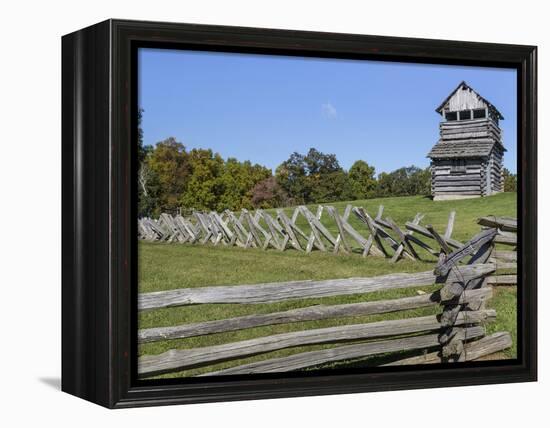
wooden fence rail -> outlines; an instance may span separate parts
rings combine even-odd
[[[275,358],[217,371],[207,373],[201,376],[247,374],[281,372],[286,372],[301,369],[335,361],[339,361],[392,352],[398,352],[419,349],[429,349],[439,346],[439,334],[432,334],[381,341],[341,346],[324,350],[304,352],[285,357]],[[482,336],[486,333],[483,327],[478,326],[462,329],[456,329],[455,335],[462,340],[471,340]]]
[[[434,316],[420,317],[385,321],[308,330],[274,335],[220,345],[184,350],[171,350],[162,354],[143,357],[140,362],[140,374],[145,375],[153,375],[176,370],[180,370],[248,356],[286,348],[307,345],[384,337],[439,330],[440,326],[439,317]],[[495,310],[483,310],[481,311],[461,312],[454,322],[455,326],[480,323],[496,317]]]
[[[284,372],[382,354],[388,356],[382,365],[449,363],[475,360],[510,347],[513,340],[508,332],[500,332],[485,337],[485,324],[495,319],[498,313],[484,306],[493,293],[492,286],[500,284],[508,285],[517,283],[517,274],[496,274],[498,269],[516,269],[517,254],[513,251],[501,251],[500,245],[518,245],[511,235],[515,232],[513,219],[486,217],[479,220],[482,230],[463,245],[451,238],[454,214],[450,218],[446,230],[440,234],[432,226],[419,226],[422,216],[418,215],[403,231],[390,218],[380,219],[382,208],[376,218],[372,218],[361,208],[349,208],[337,221],[338,234],[318,226],[322,207],[314,214],[299,208],[314,228],[309,235],[295,224],[297,214],[290,217],[283,215],[280,224],[267,220],[265,228],[257,225],[264,212],[242,213],[240,223],[248,225],[229,230],[217,215],[206,216],[198,212],[195,226],[186,223],[186,219],[162,215],[162,224],[180,224],[191,230],[196,240],[211,240],[232,245],[242,238],[241,245],[265,248],[270,245],[280,249],[289,242],[296,249],[326,248],[331,241],[334,251],[351,251],[350,238],[363,246],[363,252],[370,254],[394,249],[393,258],[407,256],[416,260],[413,233],[424,236],[429,234],[437,244],[429,247],[439,258],[433,270],[416,273],[398,273],[374,277],[186,288],[139,294],[138,305],[140,311],[199,304],[263,304],[299,299],[306,300],[341,295],[359,295],[388,290],[437,285],[437,291],[410,297],[333,305],[312,305],[289,310],[172,326],[156,327],[138,330],[138,340],[140,344],[228,332],[272,325],[362,316],[441,306],[439,315],[404,317],[391,320],[308,329],[189,349],[173,349],[157,355],[143,355],[138,360],[138,374],[147,377],[214,365],[225,361],[236,361],[237,365],[223,369],[211,370],[200,376]],[[292,348],[306,348],[291,355],[243,364],[238,360],[256,355]],[[373,233],[363,241],[351,231],[348,218],[354,211]],[[280,229],[283,225],[293,232],[284,237],[270,234]],[[403,358],[402,351],[423,351],[423,355]],[[307,350],[308,346],[331,344],[329,349]],[[183,234],[173,234],[172,243],[182,238]],[[330,206],[326,211],[333,216],[339,216]],[[156,225],[147,229],[153,232],[161,226]],[[305,246],[297,237],[308,241]],[[506,242],[496,238],[506,236]],[[507,229],[503,236],[501,227]],[[393,229],[391,236],[386,229]]]
[[[351,253],[357,250],[364,256],[384,256],[395,262],[403,258],[420,260],[423,252],[438,257],[441,252],[448,254],[453,250],[463,248],[463,243],[451,237],[456,215],[454,211],[450,213],[445,231],[440,233],[431,225],[422,226],[420,223],[424,216],[419,213],[402,228],[389,217],[383,217],[384,207],[380,205],[376,217],[371,217],[364,208],[348,204],[341,215],[335,207],[328,205],[319,205],[314,213],[306,206],[295,207],[289,217],[284,209],[278,209],[273,213],[258,209],[253,213],[245,209],[238,213],[227,210],[221,213],[195,211],[188,217],[163,213],[158,219],[142,218],[138,220],[138,236],[142,240],[180,243],[221,245],[248,248],[274,249],[281,251],[292,249],[309,253],[314,250],[336,253]],[[482,217],[478,223],[496,232],[495,243],[517,246],[517,223],[515,219],[496,217]],[[350,221],[352,213],[361,227],[352,225]],[[486,235],[479,239],[489,239]]]
[[[439,291],[433,293],[416,296],[394,299],[335,305],[318,305],[279,312],[253,315],[174,326],[143,329],[138,331],[138,341],[142,343],[198,336],[209,334],[233,331],[262,326],[345,317],[363,316],[401,311],[439,305],[441,301]],[[456,301],[461,304],[466,304],[488,299],[492,296],[492,288],[487,287],[479,289],[465,291]]]
[[[432,270],[418,273],[398,273],[375,277],[336,279],[317,281],[306,280],[275,283],[244,285],[186,288],[140,294],[138,298],[138,309],[143,310],[195,304],[216,303],[272,303],[294,299],[318,298],[342,295],[361,294],[388,290],[423,286],[433,284],[438,277]],[[483,277],[495,271],[495,266],[491,264],[479,264],[458,267],[449,275],[466,281]]]

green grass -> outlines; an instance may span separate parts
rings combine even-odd
[[[230,284],[249,284],[290,280],[342,278],[358,276],[373,276],[396,272],[418,272],[432,269],[435,259],[425,254],[425,260],[415,262],[402,259],[394,265],[386,259],[375,257],[362,258],[359,254],[334,254],[317,251],[307,254],[291,249],[281,251],[206,245],[170,244],[139,242],[139,287],[140,293],[180,288]],[[418,197],[388,198],[364,201],[353,201],[353,205],[365,207],[371,215],[376,215],[379,203],[385,206],[384,217],[389,216],[401,227],[418,212],[425,214],[422,224],[432,224],[437,230],[444,231],[449,211],[457,211],[453,237],[465,241],[478,232],[477,218],[485,215],[516,216],[516,195],[506,193],[480,199],[434,202],[428,198]],[[338,304],[387,299],[416,295],[418,290],[429,292],[435,290],[434,286],[359,295],[288,301],[274,304],[247,305],[227,304],[196,305],[147,311],[140,314],[139,328],[165,326],[285,310],[318,304]],[[441,308],[433,307],[388,314],[284,324],[190,338],[144,344],[139,347],[140,355],[161,353],[171,349],[184,349],[233,342],[267,335],[299,330],[434,314],[439,312]],[[516,354],[516,296],[515,287],[498,288],[489,305],[497,310],[497,321],[487,325],[488,331],[510,331],[514,341],[514,347],[504,352],[501,358],[514,358]],[[334,346],[329,344],[281,350],[247,358],[161,376],[166,377],[189,376],[264,359]],[[323,367],[363,366],[375,363],[381,358],[370,358],[329,364]],[[349,222],[366,236],[366,229],[352,215]],[[336,228],[323,215],[324,223],[336,234]],[[332,204],[342,213],[346,202]],[[309,229],[303,220],[297,223],[308,233]]]

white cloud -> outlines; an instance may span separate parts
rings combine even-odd
[[[329,102],[321,104],[322,115],[327,118],[335,118],[337,115],[337,111],[335,107]]]

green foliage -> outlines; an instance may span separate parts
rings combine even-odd
[[[310,202],[308,203],[315,202],[323,203],[328,202],[333,202],[350,199],[348,180],[348,176],[346,172],[342,170],[321,174],[317,174],[311,177],[312,189]]]
[[[158,215],[158,206],[159,194],[161,193],[161,189],[157,174],[149,166],[147,161],[148,157],[147,155],[143,162],[142,162],[138,171],[138,216],[140,217]]]
[[[302,204],[331,202],[355,199],[368,199],[374,197],[405,196],[414,195],[430,195],[430,173],[429,168],[421,169],[415,166],[401,168],[390,173],[381,173],[376,180],[375,175],[375,168],[371,166],[364,160],[359,160],[354,163],[348,173],[342,169],[335,155],[322,153],[313,148],[305,155],[295,152],[276,169],[276,181],[295,203]]]
[[[375,176],[375,168],[371,166],[366,162],[362,160],[357,160],[352,166],[349,171],[349,189],[350,197],[347,199],[365,199],[373,197],[375,194],[377,184]]]
[[[225,164],[224,171],[220,178],[222,193],[215,209],[221,211],[225,209],[238,210],[242,208],[250,209],[254,208],[252,201],[254,187],[259,183],[271,177],[271,170],[256,164],[252,165],[249,161],[241,162],[234,158],[229,158]]]
[[[292,204],[333,203],[338,201],[400,195],[428,195],[430,190],[430,174],[428,169],[423,170],[413,166],[399,169],[390,173],[382,173],[375,179],[375,168],[363,160],[356,161],[348,172],[342,168],[334,154],[325,154],[312,147],[305,155],[295,152],[277,168],[274,177],[268,168],[247,161],[241,162],[234,158],[224,159],[218,154],[209,149],[194,149],[188,152],[183,144],[171,137],[158,143],[154,147],[139,145],[140,168],[138,174],[139,216],[157,216],[163,212],[174,212],[181,208],[222,211],[226,209],[232,210],[283,207]]]
[[[218,153],[214,154],[212,150],[200,149],[193,149],[188,153],[190,171],[186,185],[182,192],[178,194],[179,197],[177,201],[180,206],[201,210],[207,210],[214,209],[222,192],[222,187],[219,178],[223,171],[223,167],[224,161]]]
[[[295,203],[329,202],[338,201],[350,196],[347,172],[343,170],[334,154],[325,154],[312,147],[305,156],[295,152],[276,169],[276,181]]]
[[[242,162],[234,158],[224,159],[218,154],[209,149],[194,149],[188,152],[182,143],[171,137],[159,142],[154,146],[144,146],[141,124],[143,111],[138,110],[138,216],[157,216],[163,212],[175,212],[181,208],[222,211],[226,209],[235,210],[243,209],[283,207],[292,204],[331,203],[346,200],[408,195],[428,195],[430,191],[430,174],[428,169],[423,170],[414,166],[399,169],[390,173],[381,173],[376,180],[375,168],[363,160],[357,160],[347,172],[341,167],[335,154],[326,154],[311,147],[305,155],[295,152],[276,168],[275,175],[266,167],[246,161]],[[505,183],[507,191],[515,191],[516,176],[508,173]]]
[[[253,208],[252,201],[252,190],[256,184],[271,176],[270,170],[257,164],[253,165],[249,161],[241,162],[233,158],[224,161],[220,155],[209,150],[199,149],[193,149],[189,154],[191,170],[187,186],[179,201],[182,207],[204,210],[211,210],[222,211],[226,209],[237,210],[243,208]]]
[[[179,200],[181,196],[185,191],[191,174],[191,167],[188,155],[183,144],[171,137],[158,143],[147,158],[147,165],[156,176],[158,181],[159,188],[158,201],[154,211],[155,215],[165,211],[175,211],[180,205]]]
[[[383,173],[379,174],[376,192],[377,197],[400,196],[425,195],[430,195],[430,173],[429,168],[421,169],[415,166],[401,168],[389,173]]]
[[[285,161],[276,168],[276,179],[281,188],[294,199],[297,204],[307,203],[310,199],[310,195],[312,190],[310,181],[308,177],[307,165],[305,160],[305,156],[295,152],[290,155],[289,159]]]
[[[209,149],[194,149],[188,152],[183,144],[171,137],[156,144],[154,148],[150,146],[140,148],[141,158],[138,174],[138,210],[140,216],[157,216],[163,212],[175,212],[180,208],[222,211],[226,209],[237,210],[243,208],[253,208],[252,199],[252,191],[255,185],[271,176],[271,171],[263,166],[251,164],[249,161],[241,162],[233,158],[224,161],[219,154]]]
[[[517,190],[517,176],[516,174],[512,174],[507,168],[504,168],[503,172],[504,184],[504,192],[516,192]]]

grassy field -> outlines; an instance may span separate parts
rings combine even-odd
[[[139,289],[141,293],[179,288],[292,280],[342,278],[358,276],[373,276],[396,272],[415,272],[433,269],[435,258],[426,256],[424,260],[414,262],[402,259],[394,265],[384,258],[372,257],[363,258],[358,254],[328,254],[317,251],[307,254],[290,249],[286,251],[267,250],[205,245],[171,244],[139,242]],[[362,206],[374,217],[380,204],[385,206],[384,216],[389,216],[402,227],[406,221],[411,221],[418,212],[425,214],[422,224],[432,224],[437,230],[444,231],[449,212],[453,210],[457,212],[453,235],[455,239],[466,241],[478,232],[477,218],[485,215],[516,216],[516,194],[505,193],[485,198],[455,201],[433,202],[430,198],[418,197],[388,198],[364,201],[353,201],[353,206]],[[166,326],[246,315],[279,311],[318,304],[338,304],[387,299],[416,295],[419,290],[428,292],[435,290],[434,286],[359,295],[290,301],[273,304],[247,305],[198,305],[149,311],[140,314],[139,328]],[[184,349],[233,342],[267,335],[300,330],[433,314],[441,310],[433,307],[395,313],[276,325],[205,336],[143,344],[139,348],[139,354],[157,354],[172,349]],[[497,321],[486,325],[488,332],[510,331],[515,346],[502,354],[502,358],[514,358],[516,351],[516,287],[498,287],[488,306],[497,309]],[[255,361],[310,350],[326,348],[335,345],[319,345],[276,351],[261,355],[161,376],[166,377],[189,376]],[[326,367],[361,366],[372,364],[377,359],[370,358],[330,364]],[[350,223],[366,235],[365,227],[350,216]],[[346,202],[332,204],[342,213]],[[309,231],[304,221],[299,221],[305,232]],[[335,227],[327,221],[326,225],[335,232]]]

